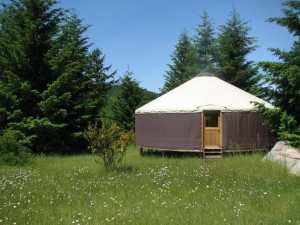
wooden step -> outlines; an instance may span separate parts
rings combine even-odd
[[[210,147],[205,147],[203,150],[203,156],[204,160],[208,160],[221,159],[223,158],[223,152],[222,148],[218,147],[212,147],[208,146]]]
[[[205,159],[221,159],[224,157],[221,155],[205,155]]]
[[[222,148],[217,146],[206,146],[202,149],[207,150],[222,150]]]
[[[205,151],[206,154],[217,154],[222,153],[222,151]]]

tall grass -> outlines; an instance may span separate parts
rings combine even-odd
[[[124,165],[116,171],[106,173],[100,164],[95,163],[96,156],[86,155],[82,156],[62,157],[57,156],[49,157],[40,156],[35,158],[33,163],[25,167],[1,167],[0,172],[0,224],[273,224],[300,224],[300,178],[289,175],[285,167],[269,162],[262,162],[262,155],[257,154],[251,155],[228,156],[219,161],[207,162],[195,157],[181,157],[139,156],[138,149],[133,147],[129,149]]]

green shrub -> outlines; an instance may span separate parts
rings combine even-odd
[[[0,164],[11,165],[23,165],[29,162],[30,157],[31,155],[30,150],[27,146],[29,145],[29,143],[26,139],[25,135],[22,132],[14,130],[5,130],[3,134],[0,137]]]
[[[300,131],[299,122],[291,115],[284,111],[279,108],[266,108],[264,105],[256,103],[256,106],[260,113],[261,112],[263,117],[265,121],[265,124],[269,126],[271,131],[275,134],[278,140],[282,140],[287,142],[294,147],[299,148],[300,148]]]
[[[132,132],[130,133],[123,131],[119,126],[114,123],[110,126],[107,125],[105,120],[103,118],[101,121],[101,128],[99,128],[97,123],[93,125],[89,125],[87,129],[84,134],[85,137],[88,142],[88,146],[93,154],[98,154],[101,158],[104,164],[105,169],[110,170],[116,168],[118,164],[122,161],[126,153],[126,149],[132,140]]]

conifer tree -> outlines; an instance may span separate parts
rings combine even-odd
[[[296,38],[291,49],[288,51],[284,51],[277,48],[272,48],[271,50],[276,57],[280,60],[276,62],[261,62],[260,65],[265,73],[264,78],[267,82],[268,86],[267,94],[276,108],[272,109],[261,108],[269,124],[281,139],[291,141],[296,147],[300,147],[300,78],[300,5],[300,1],[296,0],[286,0],[281,4],[286,8],[283,8],[284,17],[276,17],[267,19],[270,22],[274,22],[281,26],[286,27],[291,34]]]
[[[174,64],[168,64],[169,70],[170,71],[166,71],[166,75],[164,75],[165,79],[165,83],[161,91],[163,94],[171,90],[185,82],[190,79],[194,76],[199,72],[197,65],[197,60],[196,51],[194,47],[191,42],[191,38],[190,38],[185,30],[180,35],[179,40],[172,54],[171,53],[171,58]]]
[[[54,45],[54,51],[51,63],[54,72],[61,75],[55,80],[43,94],[44,101],[39,104],[41,110],[46,118],[48,118],[53,125],[59,125],[61,129],[58,131],[62,134],[60,144],[65,147],[64,151],[68,151],[67,147],[72,147],[73,151],[79,147],[84,149],[83,132],[89,123],[94,123],[100,119],[100,114],[106,100],[106,96],[108,91],[114,83],[115,72],[107,74],[111,66],[106,67],[104,64],[105,58],[100,49],[96,49],[89,53],[88,50],[89,45],[86,37],[83,37],[83,33],[86,31],[87,27],[81,25],[82,21],[74,14],[67,18],[61,33],[57,40],[57,45]]]
[[[87,90],[88,92],[88,95],[85,96],[85,107],[90,110],[91,115],[98,115],[91,119],[95,122],[101,118],[98,117],[102,114],[102,110],[107,103],[108,93],[117,82],[115,79],[116,71],[110,72],[112,65],[108,66],[105,66],[105,56],[100,49],[96,48],[88,56],[86,72],[86,75],[88,79],[84,84],[84,90]],[[92,91],[88,91],[89,90],[94,90]]]
[[[104,66],[104,56],[99,49],[89,53],[90,44],[84,34],[89,26],[82,26],[82,22],[73,11],[67,11],[60,8],[55,8],[57,2],[53,0],[12,0],[10,4],[2,4],[2,9],[0,13],[0,123],[0,129],[12,128],[21,131],[29,137],[35,152],[55,152],[60,153],[73,152],[85,149],[85,141],[82,134],[89,122],[94,123],[98,118],[105,101],[106,93],[114,82],[113,78],[116,72],[108,73],[109,67]]]
[[[129,131],[134,129],[135,117],[135,110],[144,103],[145,99],[144,93],[143,89],[140,88],[138,83],[137,81],[133,79],[133,72],[127,70],[124,76],[121,81],[120,88],[120,90],[117,96],[117,99],[113,106],[113,109],[114,119],[119,126],[125,130]]]
[[[62,9],[53,9],[54,1],[22,0],[13,0],[8,4],[2,3],[0,14],[0,78],[2,85],[6,86],[6,91],[10,96],[14,96],[15,100],[12,105],[8,105],[8,101],[5,106],[0,101],[0,108],[6,112],[5,122],[6,121],[5,127],[10,122],[20,122],[20,117],[13,116],[16,110],[18,115],[22,115],[26,117],[33,116],[39,116],[39,112],[36,105],[40,99],[40,94],[47,87],[47,83],[53,81],[53,77],[51,76],[47,59],[47,53],[51,47],[52,37],[56,35],[58,31],[58,24],[60,24]]]
[[[50,74],[49,65],[47,59],[47,53],[52,46],[52,39],[57,33],[59,28],[58,26],[61,20],[63,11],[62,9],[54,9],[55,1],[47,0],[11,0],[11,4],[6,4],[2,3],[1,22],[1,47],[3,51],[1,57],[1,62],[4,63],[2,69],[6,70],[8,69],[19,76],[21,80],[28,81],[32,88],[40,92],[47,88],[47,84],[53,81],[53,78]]]
[[[235,7],[233,10],[230,17],[227,21],[225,25],[220,26],[220,32],[218,38],[218,67],[219,69],[218,73],[221,78],[230,83],[248,92],[252,90],[261,78],[258,75],[258,69],[254,62],[247,60],[247,56],[256,49],[255,43],[256,39],[249,36],[249,32],[251,28],[249,27],[247,22],[240,18],[240,16]]]
[[[88,48],[87,39],[81,35],[86,31],[87,27],[81,26],[81,20],[79,20],[75,14],[69,16],[65,16],[63,25],[60,33],[54,42],[53,47],[49,52],[50,60],[49,60],[53,74],[57,79],[52,82],[42,94],[42,100],[39,105],[43,117],[50,121],[45,125],[45,130],[50,129],[49,131],[52,135],[58,132],[55,147],[61,151],[68,151],[68,148],[78,145],[76,138],[80,138],[80,125],[85,124],[87,127],[87,123],[82,123],[82,121],[84,114],[80,109],[83,103],[79,101],[82,94],[82,83],[86,80],[83,74],[86,63],[86,56],[88,53]],[[56,128],[52,132],[52,128]]]
[[[201,17],[202,21],[202,23],[197,26],[196,29],[196,34],[193,39],[194,44],[196,49],[197,57],[197,65],[199,66],[199,70],[202,71],[213,72],[213,74],[216,70],[216,50],[217,52],[216,39],[214,29],[212,22],[210,20],[208,13],[206,9],[204,9],[203,14]]]

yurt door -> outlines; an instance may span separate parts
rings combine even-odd
[[[222,115],[220,111],[204,111],[203,114],[203,147],[221,147],[222,143],[221,144],[222,126]]]

